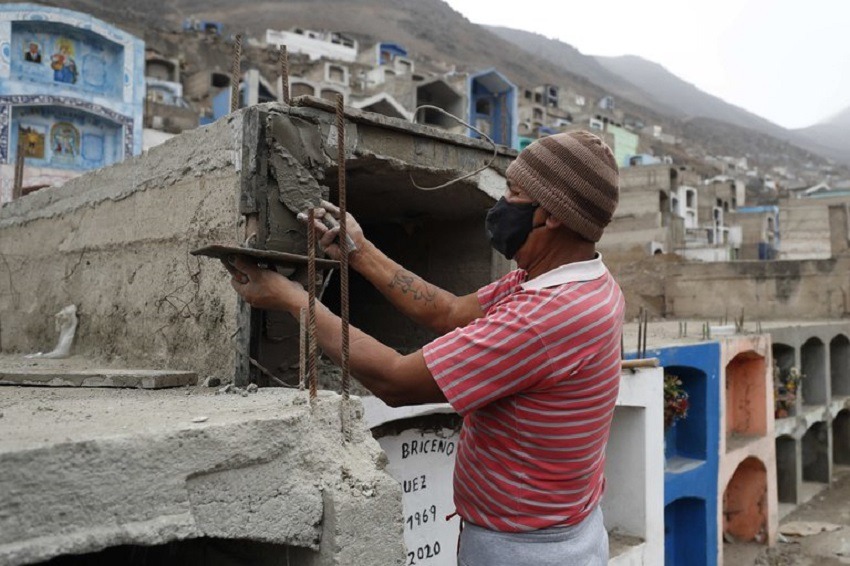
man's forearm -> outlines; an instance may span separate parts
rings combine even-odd
[[[401,354],[354,327],[350,327],[350,350],[349,361],[351,374],[371,392],[385,402],[393,406],[431,402],[442,402],[446,399],[434,384],[430,374],[418,376],[408,375],[411,364]],[[318,344],[324,354],[339,366],[342,361],[342,332],[340,319],[322,304],[316,302],[316,316]],[[297,316],[297,310],[293,309],[290,314]]]
[[[385,255],[372,244],[369,243],[352,258],[351,266],[362,275],[392,303],[394,307],[419,324],[440,333],[451,329],[449,318],[452,310],[453,302],[457,300],[457,296],[427,282],[415,274],[405,269]]]

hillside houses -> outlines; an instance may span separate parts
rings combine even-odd
[[[700,156],[684,158],[677,136],[625,110],[612,95],[594,96],[580,85],[558,84],[518,85],[497,68],[461,72],[448,62],[420,59],[397,42],[369,41],[334,31],[312,30],[295,26],[287,30],[267,30],[263,38],[245,38],[238,84],[238,108],[284,99],[279,48],[285,44],[288,52],[288,96],[313,96],[333,102],[341,95],[347,106],[405,121],[412,121],[471,137],[489,136],[495,143],[520,150],[539,137],[576,129],[592,129],[611,146],[622,172],[621,204],[605,242],[613,253],[676,254],[688,260],[707,261],[786,259],[829,256],[830,248],[826,227],[827,205],[842,197],[834,192],[825,200],[827,185],[803,181],[785,166],[762,175],[744,156]],[[167,41],[144,47],[143,94],[141,139],[114,160],[156,145],[181,132],[216,121],[230,112],[232,92],[232,39],[223,23],[191,19]],[[72,168],[58,161],[46,171],[32,154],[24,156],[21,191],[57,184],[98,163]],[[0,146],[6,146],[0,201],[11,200],[17,152],[14,116],[23,112],[23,107],[13,103],[13,127],[0,132]],[[807,197],[806,203],[774,198],[783,187],[802,187],[792,195]],[[762,196],[747,200],[756,181]],[[50,84],[45,92],[63,88],[60,84]]]

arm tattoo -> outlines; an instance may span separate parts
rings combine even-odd
[[[402,294],[410,294],[415,301],[423,301],[434,304],[437,294],[437,290],[423,280],[412,274],[403,270],[399,270],[394,275],[392,280],[389,284],[390,289],[391,288],[400,290]]]

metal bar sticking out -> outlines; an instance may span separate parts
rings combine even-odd
[[[236,111],[239,107],[239,90],[241,75],[242,38],[242,34],[237,34],[235,37],[231,70],[231,100],[230,109],[231,113]]]
[[[338,168],[338,198],[340,213],[340,229],[338,238],[340,249],[341,313],[342,335],[341,358],[342,372],[342,419],[343,437],[349,441],[350,425],[349,401],[350,391],[350,357],[349,292],[349,251],[347,228],[346,167],[345,128],[344,101],[343,95],[337,95],[336,118],[338,154],[337,160]]]
[[[640,357],[640,352],[642,340],[642,331],[643,307],[640,307],[639,311],[638,322],[638,330],[637,341],[636,354],[639,359]]]
[[[19,135],[18,139],[14,171],[14,175],[12,191],[12,200],[20,198],[23,194],[23,184],[24,170],[25,152],[20,130],[19,130],[18,135]]]
[[[647,340],[648,330],[648,310],[644,310],[643,333],[643,340],[641,349],[641,353],[640,357],[645,359],[646,355]]]
[[[311,406],[315,407],[318,385],[318,359],[316,316],[316,263],[314,222],[315,218],[315,209],[311,208],[308,210],[307,235],[308,277],[308,357],[309,379],[309,394]]]
[[[288,105],[290,104],[289,75],[289,66],[287,46],[281,44],[279,51],[279,64],[281,76],[282,94],[283,102]]]
[[[301,308],[299,314],[299,390],[304,392],[306,381],[306,355],[307,351],[306,336],[306,309]]]

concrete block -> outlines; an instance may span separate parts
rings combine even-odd
[[[161,545],[176,541],[210,539],[250,541],[274,545],[279,556],[300,555],[298,563],[313,566],[338,566],[357,564],[397,566],[403,564],[401,487],[383,471],[383,454],[358,416],[353,419],[351,441],[346,443],[341,433],[340,396],[322,391],[313,410],[303,392],[265,388],[247,397],[215,394],[207,389],[175,390],[59,389],[4,387],[3,434],[0,438],[0,564],[23,564],[44,561],[59,555],[92,553],[124,545]],[[359,400],[353,399],[353,413],[360,416]]]
[[[197,376],[194,372],[180,371],[130,369],[57,370],[45,368],[37,369],[6,369],[0,366],[0,385],[28,385],[58,387],[103,387],[157,389],[197,384]]]

